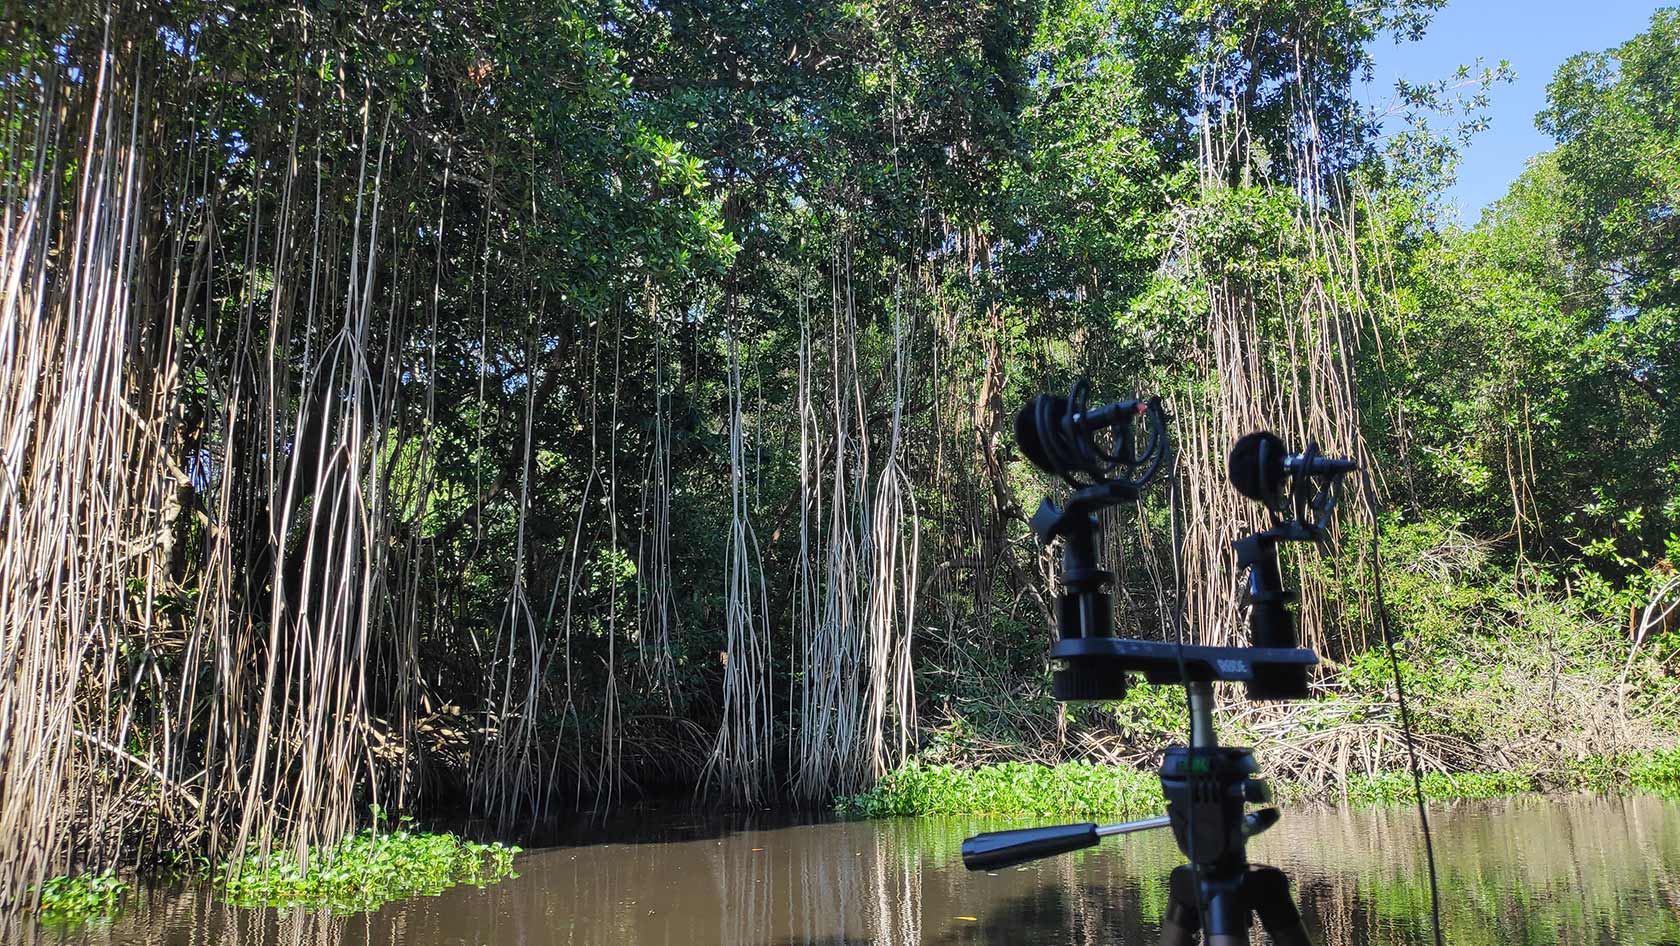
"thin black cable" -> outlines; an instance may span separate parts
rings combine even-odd
[[[1174,622],[1175,652],[1187,713],[1187,723],[1190,729],[1186,742],[1187,746],[1194,747],[1194,709],[1190,691],[1190,681],[1184,651],[1184,599],[1182,573],[1183,548],[1180,480],[1178,466],[1178,454],[1174,451],[1169,462],[1169,512],[1172,537],[1172,552],[1175,605]],[[1203,888],[1201,867],[1195,856],[1195,803],[1186,806],[1185,822],[1186,856],[1191,868],[1200,920],[1205,924],[1209,910],[1209,904]]]
[[[1403,733],[1425,849],[1430,888],[1431,920],[1435,946],[1444,946],[1440,913],[1438,879],[1432,840],[1422,786],[1422,774],[1415,749],[1409,710],[1404,691],[1401,669],[1387,614],[1379,556],[1379,527],[1374,489],[1368,472],[1363,472],[1363,480],[1367,507],[1371,520],[1370,560],[1377,618],[1393,673]]]

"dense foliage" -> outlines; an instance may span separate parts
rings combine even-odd
[[[1043,693],[1053,559],[1031,542],[1024,516],[1050,486],[1014,454],[1008,418],[1027,396],[1089,374],[1099,395],[1163,392],[1183,448],[1174,486],[1109,522],[1125,629],[1229,641],[1239,628],[1228,541],[1256,516],[1224,485],[1223,450],[1260,425],[1373,461],[1380,496],[1354,497],[1340,552],[1295,561],[1307,637],[1328,656],[1323,701],[1242,720],[1256,741],[1298,739],[1300,784],[1377,786],[1398,761],[1389,688],[1372,659],[1371,537],[1394,565],[1390,594],[1434,767],[1537,771],[1672,744],[1680,530],[1680,283],[1676,283],[1680,15],[1667,10],[1626,46],[1570,60],[1540,121],[1558,142],[1474,228],[1443,225],[1438,201],[1458,138],[1428,131],[1444,102],[1425,88],[1404,89],[1414,130],[1391,138],[1354,97],[1374,42],[1417,37],[1441,0],[1046,0],[681,3],[465,0],[245,5],[58,0],[0,24],[0,186],[6,194],[0,298],[0,654],[0,898],[39,888],[42,879],[183,850],[324,884],[308,851],[388,842],[354,832],[370,803],[408,812],[471,812],[513,828],[570,807],[678,787],[749,801],[853,795],[886,776],[936,792],[938,766],[977,761],[1140,762],[1182,724],[1168,692],[1140,687],[1126,703],[1060,713]]]

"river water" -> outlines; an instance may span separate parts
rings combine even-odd
[[[131,896],[122,914],[104,928],[24,937],[34,943],[307,946],[337,943],[490,946],[725,944],[792,946],[1021,943],[1042,946],[1153,943],[1165,902],[1164,877],[1181,859],[1168,833],[1159,831],[1107,839],[1101,847],[990,875],[964,871],[958,849],[967,834],[1028,823],[1018,819],[957,818],[787,824],[783,818],[688,814],[636,814],[520,856],[517,877],[484,889],[456,888],[435,897],[393,903],[372,914],[340,918],[309,910],[239,910],[219,903],[204,889],[144,891]],[[1438,803],[1431,810],[1448,942],[1454,944],[1680,944],[1680,803],[1658,797],[1577,797]],[[1296,806],[1251,845],[1251,857],[1288,870],[1315,942],[1333,946],[1428,943],[1428,889],[1415,813],[1406,808],[1356,810]]]

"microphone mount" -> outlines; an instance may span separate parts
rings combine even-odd
[[[1135,493],[1153,481],[1170,452],[1165,429],[1165,420],[1158,398],[1123,400],[1092,407],[1088,406],[1089,380],[1076,380],[1066,398],[1043,393],[1019,410],[1015,419],[1016,440],[1023,454],[1039,469],[1059,477],[1076,489],[1102,485],[1129,486]],[[1110,436],[1106,447],[1097,437],[1106,430]]]
[[[1273,518],[1272,527],[1234,542],[1239,571],[1247,574],[1251,644],[1255,648],[1297,648],[1298,637],[1290,607],[1298,595],[1284,586],[1277,549],[1284,542],[1323,542],[1327,537],[1342,478],[1359,467],[1355,461],[1322,456],[1315,442],[1309,442],[1304,452],[1291,454],[1277,435],[1262,430],[1244,436],[1233,446],[1229,458],[1229,478],[1239,493],[1266,506]],[[1247,686],[1250,699],[1278,700],[1305,699],[1309,696],[1308,664],[1276,664],[1259,668]]]
[[[1358,469],[1357,461],[1323,456],[1316,443],[1310,441],[1302,453],[1289,453],[1282,439],[1269,431],[1257,431],[1240,438],[1232,448],[1229,458],[1229,475],[1233,486],[1242,495],[1260,503],[1270,511],[1276,524],[1293,523],[1299,528],[1288,530],[1292,540],[1315,541],[1325,536],[1335,509],[1342,477]],[[1304,531],[1311,534],[1294,538],[1295,533]]]

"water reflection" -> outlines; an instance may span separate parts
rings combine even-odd
[[[126,895],[123,910],[114,921],[102,927],[81,929],[73,934],[60,930],[0,925],[0,942],[46,946],[50,944],[117,944],[185,946],[324,946],[341,942],[346,924],[356,921],[315,910],[245,910],[217,902],[203,888],[166,888],[132,891]]]
[[[812,946],[1035,943],[1043,946],[1153,943],[1166,896],[1163,879],[1180,856],[1163,831],[1116,839],[1097,849],[991,875],[971,875],[960,867],[959,844],[969,833],[1020,824],[992,819],[936,819],[787,826],[691,816],[610,826],[605,833],[523,855],[519,878],[482,890],[467,888],[396,904],[371,915],[340,920],[309,911],[241,911],[216,904],[200,890],[144,893],[110,928],[73,937],[29,937],[37,942],[261,946],[316,946],[329,943],[549,946],[741,943]],[[1578,798],[1461,803],[1433,809],[1449,940],[1456,944],[1680,943],[1680,805],[1660,798]],[[1427,889],[1414,815],[1405,810],[1360,811],[1299,808],[1253,846],[1254,856],[1289,870],[1314,939],[1329,946],[1427,943]]]

